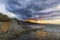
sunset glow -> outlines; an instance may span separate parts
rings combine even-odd
[[[60,19],[52,20],[36,20],[30,19],[32,20],[24,20],[28,22],[38,23],[43,24],[48,24],[46,23],[51,24],[60,24]]]
[[[47,23],[43,20],[35,20],[31,19],[33,20],[24,20],[29,22],[38,23],[44,24]]]

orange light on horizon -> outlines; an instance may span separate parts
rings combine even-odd
[[[44,24],[47,23],[43,20],[37,20],[36,23],[40,23]]]
[[[47,23],[43,20],[35,20],[32,19],[28,20],[24,20],[26,21],[36,23],[44,24]]]
[[[30,22],[42,24],[56,24],[60,25],[60,19],[56,19],[48,20],[40,20],[28,19],[30,20],[26,20],[24,21]]]

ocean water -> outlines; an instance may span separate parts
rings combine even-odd
[[[60,32],[60,25],[52,24],[49,24],[45,25],[45,26],[44,30],[52,32]]]

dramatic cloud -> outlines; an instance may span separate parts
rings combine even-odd
[[[1,0],[0,1],[0,13],[4,13],[3,14],[8,16],[9,17],[13,18],[17,16],[16,15],[12,13],[7,10],[6,9],[5,5],[2,3],[5,3]]]
[[[0,4],[3,6],[4,5],[6,7],[4,9],[7,10],[9,13],[12,13],[15,14],[17,18],[19,18],[20,20],[30,19],[30,18],[33,18],[33,19],[48,19],[51,20],[51,19],[60,19],[60,0],[0,0]],[[0,8],[2,8],[1,6]],[[4,4],[2,5],[2,4]],[[2,11],[3,12],[3,11]],[[8,13],[7,14],[8,14]]]

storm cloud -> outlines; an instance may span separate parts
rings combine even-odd
[[[1,4],[5,5],[5,9],[9,12],[11,12],[11,13],[16,15],[18,19],[19,18],[21,20],[31,19],[31,18],[39,20],[38,19],[60,19],[60,4],[60,0],[0,0],[0,4]],[[59,17],[59,18],[58,18],[58,17]]]

